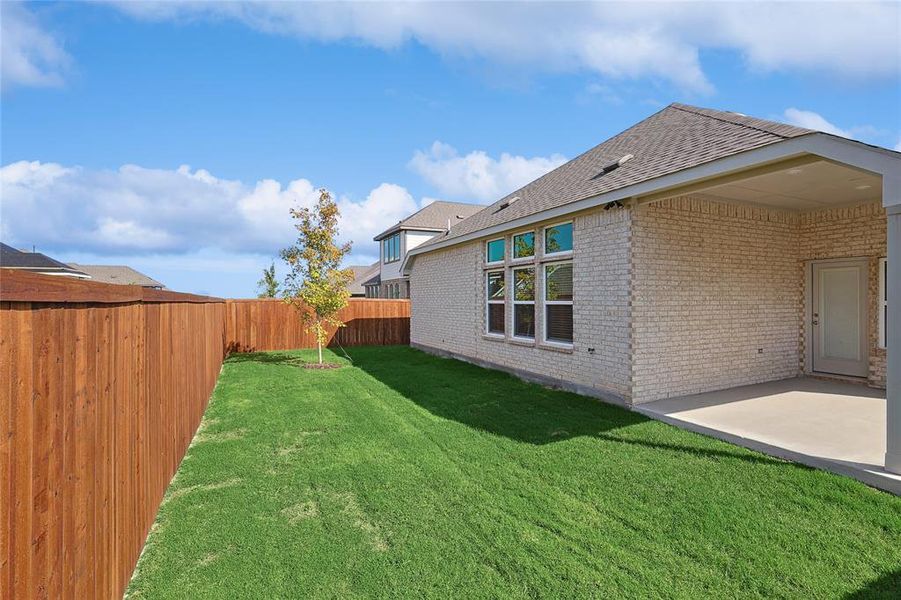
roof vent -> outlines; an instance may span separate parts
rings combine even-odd
[[[602,168],[601,172],[594,176],[593,179],[601,177],[617,169],[630,160],[635,157],[631,154],[627,154],[614,162],[610,163]]]
[[[515,196],[511,198],[502,202],[499,206],[499,210],[505,209],[506,208],[514,203],[520,199],[518,196]]]

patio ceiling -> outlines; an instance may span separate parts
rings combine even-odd
[[[803,211],[839,205],[848,205],[881,198],[882,186],[881,176],[829,161],[810,158],[811,159],[791,161],[783,166],[770,167],[763,172],[738,179],[731,177],[723,183],[710,182],[710,186],[698,191],[696,195],[722,201],[722,200]]]

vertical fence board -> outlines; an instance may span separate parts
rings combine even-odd
[[[315,339],[305,328],[296,309],[280,300],[266,299],[249,300],[226,300],[226,347],[233,352],[245,352],[310,348],[316,347]],[[409,345],[409,330],[410,304],[408,300],[381,300],[352,298],[340,315],[346,326],[330,332],[328,346],[391,345]]]
[[[200,423],[227,352],[315,347],[294,309],[279,300],[228,301],[168,292],[147,292],[136,288],[3,271],[0,307],[0,551],[0,598],[119,598],[123,594],[166,489]],[[346,346],[409,343],[409,302],[401,300],[352,300],[341,316],[348,326],[330,334],[330,343]]]

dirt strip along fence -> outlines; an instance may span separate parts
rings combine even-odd
[[[280,300],[229,300],[1,269],[0,274],[0,598],[122,598],[164,494],[197,429],[227,352],[315,347],[315,340],[304,331],[295,310]],[[334,336],[342,345],[405,344],[409,342],[409,302],[353,299],[342,315],[349,325]]]
[[[316,347],[315,337],[307,332],[295,308],[278,299],[259,299],[255,300],[230,300],[226,301],[227,319],[226,338],[229,350],[237,352],[271,350],[279,350]],[[346,326],[330,332],[329,346],[392,345],[408,345],[410,333],[410,302],[406,300],[388,300],[353,298],[339,316]]]

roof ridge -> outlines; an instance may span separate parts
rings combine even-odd
[[[720,113],[724,115],[739,113],[729,113],[729,111],[723,111],[673,102],[669,106],[677,110],[718,121],[731,124],[775,136],[784,139],[789,139],[789,136],[766,129],[721,116],[716,116],[699,111],[710,111]],[[766,121],[768,120],[744,115],[746,118]],[[799,127],[799,129],[808,129]]]
[[[471,206],[483,206],[479,204],[471,202],[465,202],[451,201],[438,199],[434,199],[428,204],[419,210],[422,210],[433,204],[441,203],[444,204],[451,204]]]

